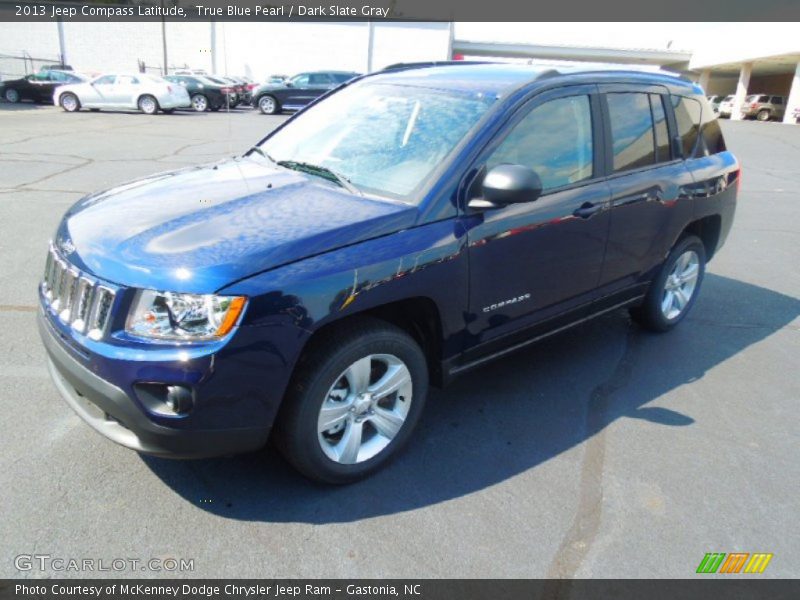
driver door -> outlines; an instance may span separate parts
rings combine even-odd
[[[610,224],[610,190],[603,177],[602,124],[599,99],[595,85],[564,88],[538,95],[517,113],[489,146],[479,164],[484,172],[499,164],[519,164],[533,169],[542,180],[543,192],[537,200],[486,209],[468,209],[464,221],[468,231],[470,284],[468,328],[475,344],[482,344],[559,316],[573,320],[588,313],[588,306],[595,296],[601,273]],[[467,192],[471,198],[480,197],[480,176]]]
[[[114,106],[113,98],[114,84],[116,79],[115,75],[105,75],[93,81],[88,87],[90,88],[89,93],[92,95],[88,98],[80,98],[82,105],[89,107],[106,108]]]

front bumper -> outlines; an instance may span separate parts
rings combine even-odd
[[[143,410],[125,391],[95,374],[75,358],[60,339],[58,334],[41,311],[37,320],[40,335],[47,352],[49,372],[60,394],[75,412],[95,430],[114,442],[142,453],[171,458],[199,458],[240,453],[258,449],[266,443],[270,427],[220,429],[208,430],[170,428],[153,422]]]

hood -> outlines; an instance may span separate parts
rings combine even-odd
[[[77,267],[113,283],[127,286],[196,293],[211,293],[232,282],[275,267],[413,226],[418,210],[413,206],[358,196],[317,177],[278,168],[254,156],[152,176],[81,199],[65,214],[56,236],[56,244]]]

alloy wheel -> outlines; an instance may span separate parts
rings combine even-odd
[[[695,292],[700,271],[700,263],[698,254],[693,250],[688,250],[679,256],[665,282],[661,305],[662,313],[666,319],[673,320],[680,316],[689,304]]]
[[[61,104],[64,109],[69,112],[74,112],[78,107],[78,102],[77,97],[72,94],[65,94],[61,100]]]
[[[262,112],[266,114],[273,114],[276,110],[275,100],[269,96],[265,96],[259,100],[259,106]]]
[[[139,100],[139,106],[140,110],[146,114],[154,114],[157,110],[157,105],[155,99],[149,96],[145,96]]]
[[[191,101],[193,109],[198,112],[205,112],[208,107],[208,103],[207,99],[203,96],[198,94],[198,95],[193,96]]]
[[[11,103],[15,103],[19,102],[20,98],[18,91],[13,89],[6,90],[4,95],[6,100]]]
[[[318,437],[322,450],[329,459],[340,464],[354,464],[366,461],[383,451],[399,433],[407,418],[412,400],[412,380],[410,371],[402,360],[392,354],[372,354],[358,360],[344,371],[329,390],[320,408],[318,419]]]

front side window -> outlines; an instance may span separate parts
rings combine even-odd
[[[545,190],[566,186],[591,178],[593,171],[593,150],[590,100],[586,94],[555,99],[535,107],[519,122],[493,153],[487,163],[487,168],[502,164],[517,164],[532,168],[539,176]]]
[[[653,117],[651,111],[649,94],[643,93],[629,93],[610,93],[606,95],[608,104],[613,150],[613,171],[618,172],[647,166],[656,163]]]
[[[115,79],[115,75],[107,75],[99,78],[94,81],[94,84],[99,85],[110,85],[114,83]]]
[[[264,142],[259,148],[275,162],[306,163],[327,168],[341,175],[360,190],[412,202],[418,201],[414,194],[428,181],[431,174],[449,155],[491,105],[493,99],[480,95],[384,84],[364,83],[345,88],[300,114]]]
[[[294,87],[306,87],[309,83],[309,74],[302,74],[293,78],[290,82]]]

